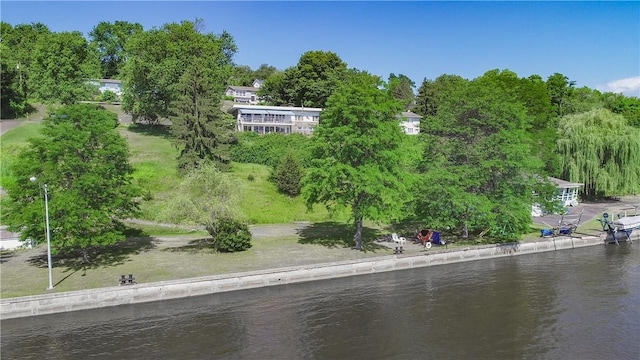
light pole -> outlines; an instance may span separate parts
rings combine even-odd
[[[44,190],[45,208],[46,231],[47,243],[48,270],[49,280],[49,287],[45,290],[54,290],[52,279],[52,262],[51,255],[50,232],[49,222],[48,201],[48,188],[46,184],[43,184],[38,181],[38,182],[43,189]],[[37,181],[37,177],[31,177],[29,181],[35,182]]]

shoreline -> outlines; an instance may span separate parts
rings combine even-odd
[[[439,250],[416,254],[406,254],[388,255],[358,260],[349,260],[256,271],[207,276],[194,278],[84,290],[0,299],[0,320],[92,309],[182,298],[264,287],[354,276],[479,260],[522,255],[607,244],[604,238],[597,236],[585,236],[583,237],[568,237],[546,238],[539,241],[477,246],[453,250]]]

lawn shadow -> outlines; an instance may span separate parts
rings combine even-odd
[[[79,270],[83,271],[122,264],[132,255],[138,254],[155,248],[158,241],[153,238],[148,236],[144,231],[123,225],[120,229],[125,236],[125,240],[112,245],[100,247],[91,247],[87,249],[89,261],[84,263],[81,250],[73,250],[52,255],[52,267],[65,268],[64,272],[75,272]],[[30,264],[37,267],[48,267],[48,261],[46,251],[45,253],[31,257],[26,261]]]
[[[13,257],[15,256],[15,251],[7,250],[3,250],[1,251],[0,252],[0,263],[4,263],[8,261]]]
[[[168,247],[161,250],[162,251],[177,252],[196,253],[200,253],[204,250],[215,251],[211,247],[211,236],[202,238],[191,240],[185,245],[172,247]]]
[[[65,268],[67,269],[63,272],[83,270],[83,271],[100,268],[120,265],[125,263],[130,256],[154,249],[158,241],[151,237],[137,237],[128,239],[113,245],[102,247],[93,247],[88,249],[89,262],[83,262],[82,253],[80,250],[65,252],[52,255],[52,267]],[[47,253],[38,255],[28,258],[28,263],[37,267],[43,268],[48,266]]]
[[[298,230],[298,234],[300,237],[299,244],[315,244],[324,246],[330,248],[351,248],[355,247],[355,243],[354,238],[355,230],[353,225],[335,222],[324,222],[320,223],[315,223]],[[384,249],[388,249],[375,241],[381,236],[380,230],[366,227],[363,226],[362,235],[363,242],[362,247],[362,251],[374,251]]]
[[[152,124],[136,123],[132,123],[128,128],[129,131],[140,134],[159,137],[166,139],[172,139],[173,137],[171,134],[171,128],[169,125],[161,124]]]

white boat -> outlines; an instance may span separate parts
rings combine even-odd
[[[623,230],[630,230],[638,228],[640,228],[640,215],[635,215],[637,216],[629,216],[623,217],[613,221],[613,225],[617,228],[618,231]]]

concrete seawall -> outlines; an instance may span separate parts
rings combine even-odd
[[[148,302],[271,286],[337,278],[390,271],[416,268],[461,262],[567,249],[604,244],[602,238],[590,236],[580,238],[565,237],[538,241],[473,247],[452,250],[424,252],[419,254],[408,254],[390,255],[367,259],[282,268],[268,270],[210,276],[170,281],[58,293],[4,299],[0,299],[0,319],[6,319],[115,306]]]

